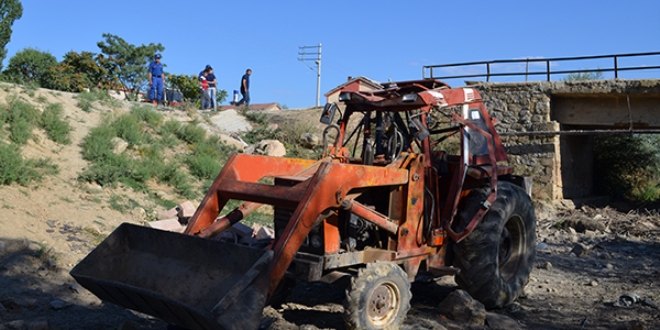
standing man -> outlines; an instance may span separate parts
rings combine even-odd
[[[250,85],[250,78],[252,71],[251,69],[247,69],[241,80],[241,83],[240,90],[243,97],[236,105],[239,106],[243,104],[244,104],[249,107],[250,99],[249,89]]]
[[[208,71],[207,78],[206,76],[208,83],[208,95],[210,99],[210,104],[209,108],[211,108],[212,107],[214,111],[217,111],[216,96],[217,98],[217,84],[215,75],[213,73],[213,68],[209,65],[207,65],[206,68]]]
[[[207,76],[208,78],[208,71],[211,65],[206,65],[205,69],[199,73],[198,78],[200,85],[200,94],[201,106],[202,110],[206,110],[206,109],[210,108],[208,84]]]
[[[148,70],[148,76],[151,89],[150,98],[155,106],[162,101],[162,96],[165,79],[163,69],[163,65],[160,63],[161,55],[157,53],[154,57],[154,62],[151,63]]]

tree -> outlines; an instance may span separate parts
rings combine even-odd
[[[147,66],[151,61],[156,53],[161,52],[165,49],[160,43],[156,44],[152,43],[145,45],[136,46],[127,42],[122,38],[118,36],[106,33],[102,35],[105,40],[97,43],[97,46],[101,49],[102,53],[113,59],[109,69],[110,73],[116,76],[121,84],[130,92],[126,94],[128,99],[137,100],[138,91],[144,90],[147,84],[148,74]]]
[[[177,89],[182,93],[185,100],[188,101],[192,101],[197,100],[200,96],[200,87],[198,79],[196,75],[188,75],[182,74],[180,75],[169,75],[168,80],[171,86]],[[228,95],[226,90],[218,90],[218,92],[216,95],[216,104],[220,104],[225,101]]]
[[[14,55],[10,60],[6,70],[2,74],[6,80],[17,83],[38,83],[41,87],[46,87],[46,74],[50,68],[57,65],[57,59],[50,53],[31,48],[25,48]]]
[[[70,51],[64,55],[63,61],[58,65],[50,69],[47,74],[47,83],[46,87],[54,89],[72,92],[79,92],[86,88],[96,88],[105,90],[115,88],[119,86],[118,78],[110,72],[116,64],[114,58],[104,56],[103,54],[96,54],[84,51],[80,53]]]
[[[15,20],[22,18],[23,8],[21,2],[18,0],[0,0],[0,71],[2,68],[2,63],[6,56],[6,45],[10,42],[12,31],[12,26]]]

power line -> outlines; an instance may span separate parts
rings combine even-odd
[[[320,107],[320,96],[321,74],[321,60],[322,46],[320,42],[317,46],[299,46],[298,56],[299,54],[298,60],[302,62],[306,65],[312,70],[314,69],[305,62],[308,61],[312,61],[316,64],[317,74],[317,82],[316,103],[316,107]],[[316,53],[310,49],[314,49],[317,48]]]

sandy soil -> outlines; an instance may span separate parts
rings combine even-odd
[[[38,106],[44,105],[33,100],[42,95],[50,102],[61,102],[75,129],[69,146],[54,145],[41,132],[38,138],[23,149],[26,157],[50,157],[60,168],[60,174],[46,179],[34,187],[0,186],[0,329],[166,329],[166,324],[143,314],[132,312],[103,302],[82,288],[68,275],[68,271],[112,230],[123,222],[143,223],[145,217],[144,210],[137,209],[123,213],[108,208],[111,196],[118,195],[134,199],[144,205],[150,203],[148,197],[123,188],[111,189],[77,182],[77,175],[87,164],[80,156],[80,142],[90,128],[98,124],[104,113],[128,111],[129,105],[125,103],[119,110],[100,107],[88,114],[77,108],[71,94],[40,90],[31,98],[17,88],[7,90],[0,88],[0,103],[9,94],[14,93]],[[660,329],[660,311],[652,304],[660,302],[660,219],[657,209],[649,207],[650,211],[618,211],[611,207],[584,207],[576,209],[573,205],[538,203],[536,207],[538,222],[538,247],[535,266],[524,296],[506,309],[492,312],[511,318],[520,329]],[[314,283],[299,282],[288,300],[278,310],[268,306],[264,311],[261,329],[344,329],[342,314],[345,287]],[[448,294],[457,289],[452,277],[426,278],[413,284],[412,308],[406,321],[406,329],[495,329],[495,325],[474,327],[454,322],[439,314],[437,306]],[[272,122],[291,120],[293,116],[313,124],[317,122],[318,110],[306,112],[280,114]],[[614,307],[614,303],[622,294],[635,293],[645,300],[627,308]]]

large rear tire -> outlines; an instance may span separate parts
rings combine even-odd
[[[462,241],[454,245],[454,257],[453,264],[462,270],[455,278],[457,284],[485,305],[486,309],[500,308],[512,303],[522,292],[529,279],[533,264],[536,242],[536,222],[533,206],[530,198],[523,189],[509,182],[499,182],[497,198],[475,230]],[[472,218],[487,197],[488,189],[475,189],[467,196],[464,206],[458,215],[455,230],[462,230]]]
[[[410,286],[407,275],[400,266],[389,262],[376,262],[368,264],[364,268],[360,269],[358,275],[352,279],[351,287],[344,303],[344,319],[348,330],[395,330],[401,327],[410,308],[410,301],[411,297]]]

